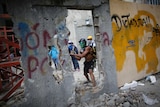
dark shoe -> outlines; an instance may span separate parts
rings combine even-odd
[[[85,81],[84,84],[90,83],[92,81]]]

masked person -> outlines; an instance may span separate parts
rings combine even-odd
[[[84,75],[86,78],[88,83],[89,82],[90,82],[89,76],[90,76],[92,84],[94,85],[92,86],[96,86],[96,84],[95,77],[93,73],[94,65],[94,59],[93,61],[94,57],[92,52],[92,48],[89,46],[87,46],[87,41],[83,38],[81,38],[79,42],[79,44],[82,49],[81,53],[79,54],[71,54],[74,56],[79,60],[82,58],[85,58],[84,65]]]
[[[95,47],[96,47],[95,41],[93,40],[92,36],[88,36],[87,39],[88,46]]]
[[[97,59],[96,50],[96,44],[92,37],[93,36],[88,36],[87,39],[87,46],[89,46],[93,49],[94,61],[94,68],[96,68],[96,57]]]
[[[69,54],[73,53],[74,54],[78,54],[78,50],[77,47],[72,43],[74,42],[69,41],[68,44],[68,48]],[[72,62],[74,67],[75,71],[79,71],[80,69],[78,61],[75,57],[76,56],[71,55]]]

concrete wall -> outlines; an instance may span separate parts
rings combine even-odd
[[[19,106],[43,107],[48,106],[61,107],[65,107],[73,103],[78,103],[95,98],[103,93],[116,92],[117,90],[117,85],[115,64],[115,60],[113,52],[111,45],[109,41],[112,39],[111,28],[110,14],[109,9],[109,4],[107,0],[60,0],[36,0],[32,1],[24,0],[13,0],[15,1],[7,0],[8,11],[11,16],[14,23],[14,31],[21,44],[21,64],[25,72],[25,102]],[[82,92],[77,92],[75,83],[71,69],[71,60],[69,56],[67,46],[67,42],[69,35],[69,31],[65,23],[65,19],[67,16],[67,8],[84,9],[93,9],[94,16],[99,16],[99,27],[96,31],[97,34],[99,30],[102,35],[97,36],[97,42],[99,49],[98,48],[99,61],[100,77],[97,84],[97,91],[91,90],[86,91],[82,90]],[[49,61],[48,54],[48,45],[55,45],[59,49],[60,53],[59,57],[60,61],[60,68],[57,73],[56,70],[49,66],[48,61]],[[55,75],[52,74],[54,71]]]
[[[147,5],[123,2],[116,0],[112,0],[110,3],[111,14],[112,18],[112,26],[113,38],[112,45],[114,49],[114,53],[116,60],[116,69],[117,73],[118,85],[119,86],[123,85],[125,83],[140,79],[146,76],[160,71],[160,26],[159,28],[160,20],[160,15],[158,14],[160,7],[160,6]],[[121,7],[123,8],[118,8]]]
[[[8,0],[7,3],[9,13],[12,17],[14,24],[14,31],[21,44],[22,66],[25,72],[25,102],[20,106],[45,107],[43,106],[65,107],[72,103],[78,103],[95,98],[103,93],[117,92],[118,86],[122,86],[125,82],[129,82],[136,79],[139,79],[147,75],[158,72],[160,69],[160,57],[159,28],[158,24],[160,23],[158,12],[160,6],[154,6],[111,0],[109,5],[108,0],[37,0],[32,1],[24,0],[13,0],[15,1]],[[88,9],[93,11],[93,16],[95,33],[95,37],[97,49],[99,77],[97,91],[93,93],[92,90],[80,92],[77,92],[75,83],[71,69],[71,60],[68,53],[67,46],[67,41],[69,37],[69,31],[65,23],[65,19],[67,16],[67,9]],[[59,57],[60,59],[60,65],[59,74],[54,75],[51,73],[57,71],[48,65],[49,60],[48,55],[48,45],[55,45],[59,49],[60,53]],[[128,19],[133,21],[130,26],[126,23]],[[121,16],[126,16],[130,15],[126,18]],[[144,20],[141,23],[140,20]]]
[[[26,101],[21,106],[42,107],[54,105],[56,107],[62,107],[67,106],[68,99],[71,97],[74,91],[73,80],[73,76],[70,72],[70,66],[71,62],[68,56],[69,56],[66,44],[68,43],[64,42],[68,39],[68,34],[69,32],[65,25],[65,18],[67,15],[67,10],[62,7],[58,7],[44,6],[34,5],[27,0],[25,1],[19,1],[9,2],[8,7],[9,13],[12,17],[14,24],[14,31],[19,39],[21,44],[22,66],[25,72],[25,93]],[[47,45],[52,43],[60,47],[61,54],[60,55],[61,66],[62,64],[61,70],[63,74],[63,78],[60,80],[56,80],[59,78],[53,78],[52,72],[55,70],[49,66],[48,61],[48,49]],[[53,39],[59,42],[57,43],[53,41],[48,42]]]

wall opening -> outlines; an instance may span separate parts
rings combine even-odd
[[[92,10],[80,10],[68,9],[68,16],[66,18],[66,25],[70,32],[69,41],[69,42],[73,42],[73,43],[77,48],[79,53],[81,52],[81,48],[79,44],[79,40],[82,38],[86,39],[87,43],[88,46],[89,42],[88,37],[92,37],[92,41],[94,41],[95,43],[95,48],[96,46],[96,41],[95,37],[94,24],[92,13]],[[78,60],[79,67],[78,69],[74,67],[73,63],[72,62],[72,67],[75,83],[76,81],[76,86],[80,89],[89,89],[94,85],[90,82],[87,82],[87,80],[85,76],[84,75],[84,64],[85,58],[84,58],[79,61]],[[98,88],[100,84],[101,85],[103,84],[101,83],[100,83],[103,77],[100,76],[100,72],[98,70],[98,60],[97,62],[98,57],[98,55],[96,60],[95,58],[95,66],[93,70],[93,73],[95,77],[96,85]],[[90,79],[91,81],[91,78],[89,74],[88,74]],[[68,45],[69,47],[69,44]]]

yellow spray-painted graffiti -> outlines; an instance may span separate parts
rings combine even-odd
[[[154,16],[150,13],[142,10],[143,11],[138,11],[138,14],[133,17],[135,18],[131,18],[130,15],[130,14],[120,16],[116,15],[117,14],[112,15],[112,22],[113,40],[112,45],[115,51],[114,53],[116,58],[116,68],[119,72],[122,70],[124,62],[126,58],[126,53],[128,50],[132,50],[135,54],[136,61],[137,71],[138,72],[142,71],[145,67],[147,65],[148,65],[148,69],[147,69],[146,73],[155,72],[157,71],[158,59],[157,60],[156,50],[159,46],[160,48],[160,28]],[[130,65],[131,67],[133,66],[131,65]]]

